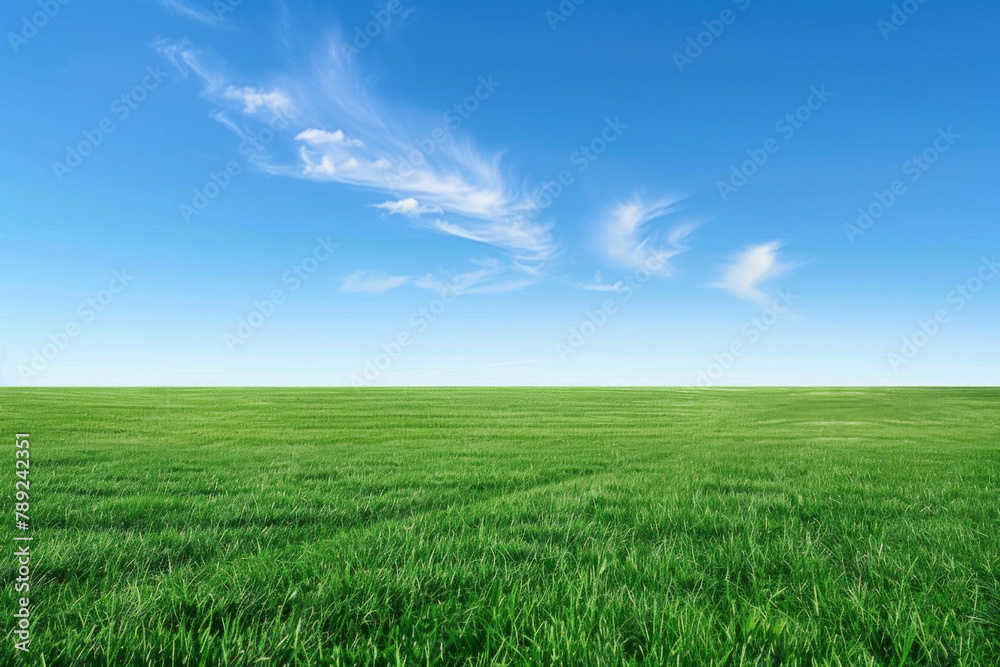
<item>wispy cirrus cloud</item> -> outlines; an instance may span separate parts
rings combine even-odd
[[[548,226],[539,225],[518,217],[493,224],[458,223],[438,218],[430,224],[430,228],[442,233],[478,242],[516,251],[515,258],[523,261],[513,263],[533,273],[532,267],[526,266],[523,262],[529,263],[551,259],[556,252],[551,240]]]
[[[750,246],[736,256],[725,269],[720,279],[710,286],[726,290],[740,298],[763,304],[768,303],[768,296],[761,288],[762,283],[786,273],[794,267],[794,264],[782,262],[778,257],[778,251],[783,245],[778,241]]]
[[[176,42],[164,39],[158,39],[154,44],[154,49],[175,67],[181,77],[187,78],[192,72],[204,82],[203,95],[210,98],[216,96],[219,90],[228,81],[228,75],[224,72],[219,64],[207,62],[205,53],[195,48],[189,40],[185,39]]]
[[[669,276],[674,272],[669,260],[689,249],[684,243],[699,223],[687,221],[677,224],[665,235],[652,229],[652,223],[657,220],[680,213],[679,200],[664,200],[648,203],[637,197],[629,201],[617,203],[603,222],[602,236],[603,248],[608,257],[623,266],[632,270],[644,269],[654,274]]]
[[[461,294],[475,294],[502,293],[521,289],[535,284],[537,280],[520,277],[507,266],[494,259],[472,262],[479,269],[461,273],[442,272],[437,275],[430,273],[414,278],[409,276],[389,275],[374,271],[360,270],[340,279],[341,286],[339,290],[341,294],[380,294],[407,284],[439,293],[449,291]]]
[[[614,283],[607,283],[603,282],[602,274],[599,272],[595,274],[593,282],[589,283],[579,283],[574,286],[580,289],[598,292],[618,292],[625,291],[627,288],[621,280]]]
[[[295,127],[286,146],[299,159],[273,167],[274,172],[293,177],[351,185],[394,197],[377,206],[388,212],[415,218],[430,213],[440,216],[429,223],[414,223],[421,228],[497,248],[509,256],[511,267],[533,272],[556,256],[559,249],[550,232],[552,226],[531,217],[531,199],[501,166],[500,152],[487,153],[477,148],[469,137],[452,131],[446,141],[436,143],[434,150],[417,155],[416,142],[422,138],[426,117],[416,117],[402,106],[377,98],[353,61],[344,55],[339,34],[334,29],[304,57],[285,58],[285,71],[271,76],[268,82],[237,83],[219,66],[207,66],[208,59],[188,42],[158,44],[158,49],[185,73],[193,71],[205,81],[204,96],[248,116],[265,111],[295,116]]]
[[[341,286],[339,291],[344,294],[356,293],[373,294],[383,293],[405,284],[411,279],[407,276],[392,276],[371,271],[360,270],[341,279]]]
[[[206,10],[199,7],[184,3],[179,0],[158,0],[159,4],[166,8],[170,13],[190,19],[202,24],[215,27],[222,23],[222,18],[219,13]]]
[[[414,280],[413,284],[418,287],[440,293],[449,290],[463,294],[503,293],[518,290],[536,284],[539,280],[525,277],[495,259],[472,262],[479,267],[477,270],[456,274],[445,272],[439,275],[427,274]]]
[[[337,127],[350,141],[320,141],[319,128],[313,128],[296,136],[300,142],[301,176],[359,186],[403,197],[379,206],[390,212],[416,217],[429,213],[444,214],[426,227],[437,232],[500,248],[509,252],[516,261],[531,263],[545,262],[556,254],[557,248],[550,234],[550,226],[529,218],[529,198],[513,186],[501,167],[499,154],[486,155],[474,147],[470,140],[457,137],[436,147],[433,155],[423,156],[418,167],[412,166],[413,160],[404,157],[414,152],[413,135],[398,128],[398,120],[372,108],[364,109],[343,109],[342,117],[354,121],[352,131]]]

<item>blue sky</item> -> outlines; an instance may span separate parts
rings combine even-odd
[[[767,3],[751,0],[678,3],[648,2],[251,2],[192,0],[98,3],[21,0],[4,3],[2,142],[0,205],[0,351],[4,385],[406,385],[439,384],[672,385],[781,384],[996,384],[1000,375],[997,255],[1000,250],[998,44],[1000,6],[986,1]]]

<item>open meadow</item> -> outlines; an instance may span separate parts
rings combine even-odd
[[[14,503],[14,433],[31,433],[32,652],[16,656],[8,622],[0,664],[74,665],[963,665],[1000,665],[1000,389],[599,389],[577,388],[193,389],[4,389],[0,390],[0,422],[7,446],[6,495]],[[2,558],[4,610],[15,609],[16,559]],[[10,553],[13,518],[3,528]]]

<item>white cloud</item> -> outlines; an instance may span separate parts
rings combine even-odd
[[[738,297],[766,305],[769,297],[759,287],[763,282],[783,274],[794,267],[790,264],[783,263],[778,259],[777,251],[784,245],[777,241],[751,246],[735,257],[733,262],[726,268],[720,280],[710,286],[727,290]]]
[[[478,271],[464,273],[455,276],[447,275],[443,278],[436,277],[432,274],[428,274],[415,280],[414,284],[418,287],[441,293],[447,289],[459,292],[464,292],[474,285],[480,282],[492,273],[489,269],[482,269]]]
[[[300,147],[299,153],[303,165],[301,175],[324,180],[336,180],[347,181],[354,175],[373,170],[377,171],[388,168],[376,162],[370,162],[366,160],[359,160],[347,147],[361,145],[353,140],[333,141],[325,137],[319,143],[328,147],[322,156],[312,153],[305,147]],[[302,138],[306,133],[300,133],[296,138]],[[308,131],[308,133],[320,133],[323,131]]]
[[[376,294],[385,292],[400,286],[408,282],[410,278],[406,276],[391,276],[379,273],[367,271],[358,271],[342,279],[340,292],[345,294],[352,293]]]
[[[399,214],[411,217],[418,217],[430,213],[440,214],[444,211],[439,207],[430,207],[422,205],[414,198],[408,198],[395,201],[387,201],[373,206],[377,208],[387,211],[391,214]]]
[[[309,129],[299,133],[294,139],[303,141],[313,146],[336,145],[340,145],[360,147],[364,147],[364,143],[360,140],[347,138],[343,131],[339,130],[332,132],[314,129]]]
[[[285,52],[286,71],[271,75],[267,86],[234,86],[220,65],[205,66],[205,57],[194,50],[188,42],[158,44],[158,49],[184,72],[195,71],[205,82],[204,97],[249,115],[262,111],[294,111],[291,146],[275,144],[272,155],[298,155],[282,165],[266,163],[271,173],[356,186],[381,194],[383,210],[408,216],[434,214],[442,218],[426,222],[426,229],[498,248],[508,254],[511,268],[534,276],[558,254],[558,246],[550,234],[551,225],[528,216],[531,200],[525,188],[500,166],[500,152],[486,153],[476,148],[468,137],[450,131],[442,142],[428,137],[427,120],[441,115],[414,116],[404,104],[396,105],[371,97],[370,84],[343,53],[340,36],[333,31],[324,42],[305,55],[293,58]],[[434,144],[433,151],[421,152],[416,142],[423,139]]]
[[[514,279],[467,289],[464,293],[471,294],[496,294],[507,293],[520,290],[537,284],[537,280],[527,279]]]
[[[582,289],[590,291],[603,292],[619,292],[626,291],[627,288],[622,281],[617,281],[612,284],[604,283],[600,272],[596,273],[592,283],[584,283],[575,285],[578,289]]]
[[[429,274],[414,280],[414,286],[440,293],[448,290],[463,294],[503,293],[522,289],[538,283],[537,279],[525,278],[494,259],[472,263],[481,267],[477,270],[454,275],[447,273],[440,277]]]
[[[292,116],[296,114],[296,109],[293,101],[286,92],[276,88],[268,90],[251,86],[237,86],[230,83],[230,78],[220,63],[214,61],[203,52],[195,49],[188,39],[176,42],[160,39],[154,45],[157,51],[173,65],[185,79],[192,71],[203,81],[205,86],[202,95],[211,101],[232,107],[234,103],[245,115],[252,115],[263,109],[269,111],[271,116]],[[219,120],[218,116],[221,112],[214,110],[211,114],[214,119]]]
[[[677,213],[677,201],[663,201],[647,204],[637,198],[631,201],[617,204],[603,225],[603,246],[605,251],[613,260],[632,270],[646,269],[654,274],[671,275],[672,269],[668,262],[673,257],[689,249],[683,243],[696,227],[695,223],[688,222],[677,225],[667,236],[665,244],[658,243],[658,234],[648,232],[649,222]]]
[[[429,213],[447,216],[448,221],[429,225],[430,229],[504,249],[512,254],[515,262],[542,264],[554,256],[557,248],[545,224],[533,221],[523,214],[529,209],[529,196],[513,183],[501,166],[499,154],[486,154],[476,148],[468,138],[451,131],[443,142],[427,137],[427,118],[404,114],[402,107],[388,104],[368,94],[369,86],[343,52],[335,35],[310,62],[308,67],[293,73],[297,94],[292,98],[310,122],[300,134],[299,176],[354,185],[393,196],[393,202],[414,200]],[[433,150],[419,150],[417,140],[433,143]],[[320,141],[318,137],[330,137],[330,141]],[[398,209],[403,216],[411,213]]]
[[[506,249],[522,262],[543,262],[554,256],[556,247],[549,233],[549,226],[532,220],[521,213],[527,206],[512,194],[502,175],[498,162],[481,157],[471,149],[446,144],[438,147],[435,156],[440,166],[430,166],[430,157],[418,168],[412,166],[402,157],[415,151],[405,140],[373,127],[364,140],[319,140],[319,137],[342,136],[343,130],[329,132],[313,128],[300,133],[296,138],[306,144],[300,147],[301,176],[356,185],[386,193],[409,195],[403,198],[377,205],[385,210],[414,217],[427,213],[447,214],[461,220],[437,220],[428,226],[438,232]]]
[[[224,98],[242,103],[244,114],[252,114],[261,108],[265,108],[273,115],[291,115],[294,111],[294,107],[290,99],[282,92],[277,90],[267,91],[247,86],[241,88],[231,85],[224,92]]]

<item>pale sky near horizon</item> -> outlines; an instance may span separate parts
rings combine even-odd
[[[0,220],[0,377],[4,385],[727,385],[996,385],[1000,379],[1000,266],[1000,152],[998,79],[1000,8],[995,2],[807,2],[778,5],[751,0],[678,3],[651,2],[345,2],[189,0],[95,3],[67,0],[15,0],[0,8],[3,31]]]

